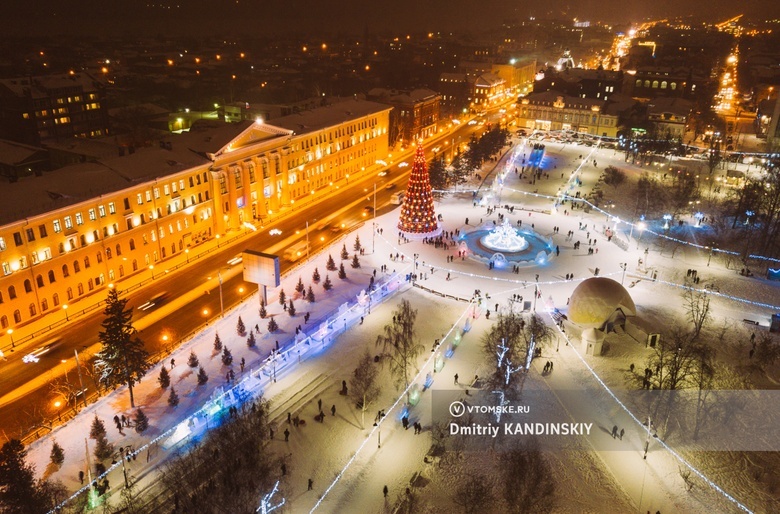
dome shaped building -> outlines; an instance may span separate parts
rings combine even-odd
[[[636,315],[636,307],[630,295],[622,285],[614,280],[604,277],[593,277],[584,281],[575,289],[570,298],[567,316],[569,321],[584,329],[582,333],[582,341],[587,353],[597,355],[601,354],[601,346],[605,334],[614,330],[615,325],[625,326],[627,317],[632,317]]]

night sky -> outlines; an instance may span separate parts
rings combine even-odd
[[[32,0],[8,2],[4,7],[4,33],[34,35],[80,32],[86,30],[96,33],[162,33],[189,34],[237,31],[243,33],[310,32],[341,32],[362,33],[366,28],[373,32],[401,31],[466,30],[477,32],[496,27],[505,19],[544,18],[599,20],[616,23],[682,15],[698,15],[707,20],[724,19],[742,13],[761,19],[780,17],[780,2],[769,0],[734,1],[730,0],[547,0],[543,2],[515,0],[171,0]]]

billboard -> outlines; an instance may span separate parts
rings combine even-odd
[[[243,251],[243,277],[244,281],[273,288],[280,286],[280,265],[278,256],[250,250]]]

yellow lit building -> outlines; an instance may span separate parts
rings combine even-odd
[[[531,129],[550,130],[567,130],[608,137],[616,137],[618,128],[618,116],[603,113],[605,102],[601,100],[569,96],[553,91],[534,93],[521,99],[518,106],[518,122],[519,126]]]
[[[298,202],[318,200],[331,191],[330,185],[375,171],[375,162],[387,156],[388,106],[360,100],[349,100],[274,120],[274,125],[249,121],[232,124],[210,121],[195,123],[189,132],[170,135],[154,147],[140,149],[129,155],[69,166],[40,177],[28,177],[0,188],[0,267],[0,328],[6,333],[67,305],[72,313],[101,301],[109,284],[122,288],[123,281],[142,273],[151,275],[171,257],[211,239],[243,228],[248,224],[265,223]]]

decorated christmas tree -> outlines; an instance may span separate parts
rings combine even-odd
[[[401,209],[398,227],[405,235],[412,237],[421,237],[437,235],[440,231],[434,209],[434,204],[430,179],[422,145],[418,144],[416,153],[404,200]]]

